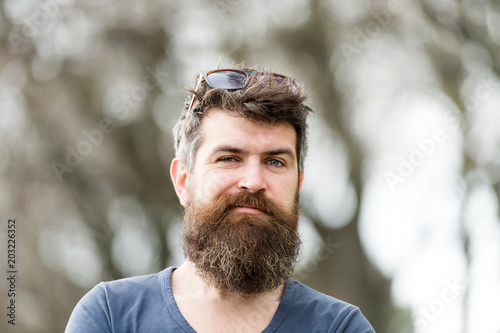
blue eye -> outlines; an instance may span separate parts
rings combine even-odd
[[[284,163],[277,159],[272,159],[268,161],[268,164],[272,166],[277,167],[284,166]]]

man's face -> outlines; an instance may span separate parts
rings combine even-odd
[[[245,297],[272,290],[282,284],[292,273],[300,245],[297,229],[298,219],[298,194],[301,182],[297,170],[295,143],[295,132],[292,126],[283,124],[273,126],[254,123],[219,110],[211,110],[202,122],[203,143],[199,148],[192,174],[186,176],[186,192],[180,196],[186,209],[183,248],[186,256],[192,261],[203,278],[225,295],[236,294]]]
[[[192,174],[188,175],[187,187],[191,189],[194,195],[193,199],[199,203],[208,202],[222,193],[236,193],[240,191],[253,192],[261,192],[269,199],[286,207],[292,208],[302,182],[299,178],[298,171],[296,148],[296,134],[294,128],[289,124],[272,125],[255,123],[242,118],[231,115],[222,110],[215,109],[208,112],[202,122],[202,143],[197,152]],[[251,214],[258,214],[259,212],[249,208],[241,207],[236,209]]]

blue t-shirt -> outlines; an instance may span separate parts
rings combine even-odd
[[[66,329],[66,333],[135,332],[149,333],[164,332],[195,333],[178,308],[173,295],[171,285],[171,278],[174,267],[170,267],[156,274],[129,278],[108,282],[101,282],[82,298],[73,311]],[[285,286],[279,306],[272,320],[263,332],[288,333],[292,332],[309,333],[341,332],[346,333],[373,333],[373,329],[357,307],[316,291],[296,281],[289,279]]]

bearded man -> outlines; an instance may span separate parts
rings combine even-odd
[[[171,165],[171,175],[175,190],[185,211],[182,245],[186,260],[179,268],[169,267],[160,273],[99,284],[82,299],[74,310],[65,332],[301,332],[322,332],[368,333],[374,330],[357,307],[320,293],[290,278],[301,247],[298,232],[299,196],[304,174],[303,168],[306,151],[307,117],[311,110],[304,102],[306,98],[300,83],[284,75],[247,69],[215,69],[201,74],[174,129],[176,156]]]

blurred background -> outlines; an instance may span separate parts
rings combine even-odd
[[[178,247],[183,212],[169,179],[169,166],[174,153],[171,129],[186,99],[186,89],[200,71],[215,68],[220,59],[222,68],[243,62],[291,75],[304,83],[315,113],[310,122],[310,147],[302,196],[301,231],[304,243],[303,258],[294,277],[314,288],[359,306],[378,332],[400,333],[423,332],[500,333],[500,217],[500,2],[484,0],[388,0],[374,1],[280,0],[272,1],[214,0],[139,0],[6,0],[0,3],[0,230],[2,272],[7,276],[7,220],[17,219],[17,260],[16,327],[6,321],[8,279],[0,278],[1,332],[62,332],[74,306],[87,291],[100,281],[156,272],[184,261]]]

